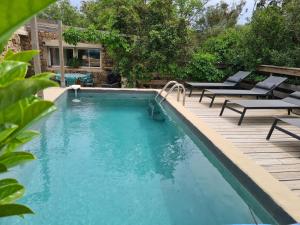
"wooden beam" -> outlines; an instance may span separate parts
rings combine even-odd
[[[65,70],[64,65],[64,60],[63,43],[63,35],[62,37],[63,32],[63,28],[62,21],[58,21],[58,31],[59,45],[59,49],[60,65],[61,81],[61,87],[65,87],[66,86],[65,83],[65,76],[64,76],[65,74],[64,68]]]
[[[37,19],[35,15],[30,22],[31,30],[31,46],[32,50],[38,50],[39,52],[39,45],[38,32]],[[40,54],[37,54],[33,59],[34,69],[34,73],[37,74],[41,73],[41,69]],[[37,95],[42,98],[44,98],[44,96],[43,91],[39,91]]]
[[[275,66],[269,65],[261,65],[257,67],[257,71],[264,72],[272,73],[273,74],[279,74],[293,76],[300,77],[300,68],[284,67]]]
[[[38,30],[37,25],[37,20],[36,16],[34,16],[31,21],[30,26],[31,24],[31,41],[32,49],[35,50],[39,50]],[[41,73],[41,68],[40,57],[41,56],[37,55],[33,58],[34,66],[34,70],[35,74],[37,74]]]

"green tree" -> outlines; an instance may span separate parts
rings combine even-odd
[[[222,2],[212,6],[207,7],[204,13],[203,17],[200,18],[197,22],[197,28],[205,34],[205,37],[213,36],[218,34],[222,32],[226,29],[228,28],[235,27],[238,21],[238,19],[242,11],[245,4],[245,0],[243,0],[236,4],[231,6],[227,3],[226,2]]]
[[[92,15],[96,16],[89,22],[94,23],[95,28],[103,31],[100,40],[109,50],[110,55],[113,59],[118,69],[123,75],[128,77],[131,83],[135,83],[136,78],[143,79],[149,76],[153,73],[158,73],[162,76],[172,76],[175,71],[179,71],[178,67],[184,67],[190,57],[192,47],[190,42],[193,13],[200,10],[200,5],[191,0],[184,2],[179,0],[175,1],[169,0],[152,0],[148,1],[138,0],[101,0],[103,1],[85,2],[81,10],[87,13],[87,19]],[[69,37],[73,34],[78,37],[80,32],[70,30],[64,34]],[[72,40],[77,39],[73,36]]]
[[[204,4],[202,1],[196,0],[174,0],[174,3],[176,7],[178,16],[181,18],[182,18],[188,23],[190,27],[195,27],[197,22],[203,15],[204,8]]]
[[[200,50],[201,51],[197,51],[192,55],[191,59],[186,68],[186,75],[185,79],[197,81],[210,82],[215,82],[219,81],[223,79],[224,74],[219,71],[216,67],[217,60],[215,56],[214,55],[209,53],[205,53]]]
[[[216,56],[216,60],[218,64],[224,66],[226,70],[225,74],[231,74],[236,71],[244,69],[243,47],[243,41],[248,28],[247,26],[239,26],[241,27],[229,28],[217,36],[209,38],[203,43],[201,47],[204,52],[207,52]]]
[[[299,18],[299,5],[297,0],[294,0],[284,6],[279,6],[269,5],[266,7],[257,9],[254,14],[250,24],[249,31],[245,36],[244,45],[246,46],[245,51],[245,63],[247,60],[248,67],[255,68],[256,65],[261,64],[271,64],[281,66],[300,66],[299,54],[299,31],[297,22]]]
[[[279,6],[283,3],[287,2],[289,0],[259,0],[257,3],[256,7],[258,8],[262,8],[270,6]]]
[[[62,21],[64,25],[75,26],[76,26],[80,27],[85,25],[85,21],[84,17],[77,8],[72,5],[71,4],[69,0],[60,0],[55,3],[51,5],[43,11],[38,15],[39,18],[51,20],[60,20]]]
[[[252,20],[249,24],[242,27],[231,28],[226,30],[215,37],[210,37],[203,43],[202,48],[205,51],[215,55],[220,63],[224,64],[230,69],[229,72],[241,69],[255,70],[257,65],[262,64],[268,64],[280,66],[300,67],[300,28],[300,7],[299,0],[291,0],[282,2],[279,4],[266,4],[262,7],[258,7],[253,14]]]

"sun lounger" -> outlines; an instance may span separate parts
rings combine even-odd
[[[275,118],[275,119],[271,128],[268,134],[266,139],[269,140],[274,130],[275,129],[276,129],[299,140],[300,140],[300,136],[279,126],[278,127],[278,122],[280,121],[294,126],[300,128],[300,118],[294,118],[290,117],[288,118]]]
[[[226,79],[223,83],[211,83],[193,82],[185,82],[185,86],[189,88],[190,89],[189,98],[192,94],[192,92],[194,88],[202,89],[209,88],[231,88],[238,87],[241,81],[245,79],[251,72],[247,71],[240,71]]]
[[[211,101],[210,106],[211,108],[214,102],[214,101],[217,96],[254,96],[258,98],[259,97],[265,97],[272,96],[273,94],[273,90],[283,83],[287,78],[274,76],[269,77],[263,81],[258,83],[250,90],[244,90],[224,89],[204,89],[200,98],[199,102],[201,102],[204,96],[211,98]],[[208,94],[204,93],[206,92],[210,92]]]
[[[294,92],[285,98],[280,100],[271,99],[269,100],[263,99],[265,100],[225,100],[220,113],[220,116],[222,116],[225,109],[226,108],[238,113],[241,114],[240,121],[239,119],[238,125],[241,125],[247,110],[271,109],[286,109],[288,110],[288,114],[290,114],[291,110],[296,109],[300,109],[300,92]],[[243,109],[241,111],[231,106],[228,105],[237,105]]]

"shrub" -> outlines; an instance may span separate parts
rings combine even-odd
[[[201,51],[194,53],[190,62],[186,69],[186,75],[188,80],[201,81],[219,81],[223,79],[223,75],[216,67],[217,58],[213,55],[209,53],[204,53]]]
[[[206,40],[201,47],[202,47],[203,51],[210,53],[216,56],[217,62],[219,64],[221,64],[228,69],[224,73],[228,75],[239,70],[243,69],[244,65],[243,64],[243,49],[242,45],[243,35],[245,33],[246,27],[238,27],[236,28],[230,28],[216,37],[212,37]]]
[[[243,44],[245,48],[244,61],[246,67],[249,68],[255,69],[258,64],[272,64],[272,52],[279,51],[277,52],[283,51],[281,52],[287,51],[291,44],[291,38],[286,30],[282,9],[276,6],[270,6],[270,7],[259,9],[255,12],[250,25],[247,33],[244,38]]]

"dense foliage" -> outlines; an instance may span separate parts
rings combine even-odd
[[[65,32],[65,36],[69,42],[89,41],[102,42],[108,49],[110,55],[114,61],[117,69],[132,82],[136,79],[149,79],[155,76],[182,79],[201,79],[217,81],[238,70],[255,70],[258,64],[269,64],[283,66],[300,67],[300,0],[259,0],[249,23],[242,25],[236,24],[246,2],[242,1],[231,6],[223,2],[205,8],[204,2],[192,0],[152,0],[148,1],[136,0],[97,0],[83,2],[80,13],[84,16],[84,22],[93,26],[81,32],[72,28]],[[200,68],[204,59],[209,61],[207,55],[213,55],[215,66],[211,63],[206,63],[207,67],[204,74],[196,74],[195,66]],[[200,56],[205,56],[199,60],[194,60]],[[222,75],[217,68],[222,68]],[[195,65],[199,61],[199,65]]]
[[[1,98],[0,105],[0,171],[1,175],[8,172],[12,168],[35,158],[31,153],[21,149],[22,145],[28,142],[38,135],[37,131],[28,130],[25,128],[35,120],[55,109],[52,102],[42,100],[36,96],[37,92],[49,87],[57,85],[48,79],[50,74],[46,73],[37,75],[27,79],[25,78],[28,67],[28,62],[39,52],[35,51],[27,51],[14,54],[12,51],[8,51],[5,56],[0,61],[0,94]],[[29,1],[19,0],[3,0],[1,1],[0,40],[1,46],[5,46],[7,40],[17,28],[32,16],[50,4],[54,0],[31,1],[28,8]],[[29,214],[33,213],[31,209],[26,206],[14,203],[24,195],[25,189],[16,179],[10,178],[0,179],[0,217]],[[11,12],[19,12],[16,14]],[[8,177],[7,173],[4,177]]]
[[[94,28],[105,30],[97,33],[90,28],[86,31],[81,32],[72,28],[66,31],[64,35],[65,40],[70,43],[76,42],[80,39],[85,40],[91,39],[98,40],[106,46],[118,69],[124,76],[126,74],[132,84],[137,79],[144,79],[152,73],[158,73],[162,76],[171,76],[174,71],[177,71],[177,67],[186,65],[187,61],[186,59],[190,58],[191,51],[190,47],[190,33],[191,31],[189,26],[194,8],[189,9],[188,7],[196,7],[195,5],[189,4],[182,4],[182,1],[174,2],[170,0],[154,0],[146,2],[139,0],[129,1],[123,0],[107,1],[93,2],[99,7],[92,8],[97,11],[93,15],[99,15],[97,19],[97,23]],[[180,7],[176,7],[179,3]]]
[[[183,74],[186,76],[182,78],[195,81],[211,82],[221,80],[223,79],[223,73],[222,73],[216,68],[217,58],[213,55],[209,53],[205,53],[200,51],[198,51],[193,54],[191,59],[190,61],[184,70]]]
[[[203,42],[202,47],[203,51],[207,52],[211,54],[215,55],[219,66],[226,68],[226,73],[231,73],[235,71],[242,70],[243,68],[243,44],[244,34],[247,28],[245,27],[236,27],[227,29],[223,32],[217,36],[209,38]]]
[[[85,20],[83,14],[75,7],[71,4],[69,0],[60,0],[51,5],[41,12],[38,16],[39,18],[51,20],[62,20],[63,24],[71,26],[84,26],[85,24]]]
[[[267,64],[281,66],[300,67],[300,12],[300,4],[299,0],[289,0],[279,4],[278,1],[260,2],[259,6],[254,13],[250,23],[241,27],[237,27],[227,30],[215,37],[211,37],[206,40],[202,46],[204,50],[210,52],[218,57],[218,61],[229,66],[230,70],[246,69],[251,70],[255,70],[256,66],[260,64]]]
[[[149,79],[155,76],[172,78],[170,77],[189,79],[195,79],[200,76],[204,79],[213,80],[219,78],[219,72],[211,63],[211,58],[206,54],[201,53],[197,51],[201,34],[198,30],[211,29],[215,26],[222,27],[222,28],[234,26],[241,11],[243,3],[230,9],[228,4],[223,3],[214,7],[210,7],[205,15],[205,10],[201,1],[189,0],[153,0],[149,1],[137,0],[128,1],[124,0],[104,0],[100,1],[90,1],[84,2],[81,8],[86,20],[92,25],[87,29],[83,30],[71,28],[64,32],[64,37],[66,41],[72,44],[76,44],[80,41],[87,41],[100,42],[104,44],[115,63],[116,67],[122,75],[127,77],[130,83],[134,85],[136,79]],[[204,69],[210,73],[194,74],[190,71],[200,72],[199,68],[203,68],[205,65],[204,61],[209,62]],[[218,20],[213,20],[211,14],[218,14]],[[216,73],[213,77],[209,75]],[[199,61],[199,65],[195,64]]]
[[[216,5],[208,6],[203,15],[197,22],[197,29],[202,32],[201,33],[200,38],[205,39],[212,36],[215,36],[225,31],[226,29],[235,27],[245,5],[245,1],[242,1],[236,4],[231,6],[225,2],[222,1]]]

